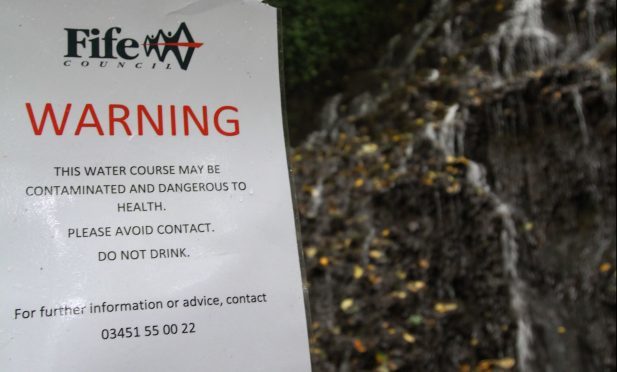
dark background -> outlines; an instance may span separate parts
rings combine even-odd
[[[273,0],[268,2],[283,10],[283,25],[285,76],[286,83],[288,111],[291,123],[303,123],[298,125],[290,125],[291,138],[292,144],[297,144],[318,125],[315,113],[320,110],[326,98],[347,86],[353,78],[354,73],[373,67],[384,52],[387,40],[417,20],[430,1],[419,1],[383,0],[379,1],[361,0],[357,1],[341,0],[315,0],[309,1]],[[308,123],[306,118],[313,118]]]

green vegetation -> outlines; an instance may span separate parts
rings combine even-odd
[[[354,1],[344,0],[267,0],[266,2],[283,10],[284,39],[287,88],[292,91],[300,88],[320,91],[334,89],[341,81],[341,71],[347,72],[368,67],[375,62],[376,57],[383,48],[385,39],[401,28],[403,22],[408,22],[406,11],[413,1],[415,9],[423,1],[401,0],[358,0]]]
[[[389,38],[413,26],[430,4],[430,0],[265,0],[263,1],[283,10],[283,35],[286,90],[292,145],[316,128],[316,114],[322,106],[325,98],[346,88],[347,83],[356,72],[373,68],[387,46]]]

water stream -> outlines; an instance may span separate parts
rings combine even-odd
[[[583,100],[580,91],[578,87],[573,89],[572,93],[574,101],[574,105],[577,115],[582,138],[585,146],[589,146],[590,142],[590,136],[589,129],[586,118],[583,105]]]
[[[467,170],[467,181],[477,190],[488,195],[492,201],[495,214],[501,219],[502,229],[500,234],[505,273],[509,283],[512,309],[517,321],[517,364],[521,372],[528,372],[532,371],[531,363],[534,357],[532,347],[534,339],[528,294],[528,287],[520,271],[520,257],[519,234],[511,206],[505,202],[495,193],[491,189],[486,178],[486,172],[483,166],[469,159]],[[433,125],[428,127],[425,134],[439,148],[449,157],[459,156],[463,155],[465,126],[465,121],[458,119],[459,105],[453,105],[448,109],[445,117],[440,125]]]
[[[555,55],[559,41],[555,35],[544,27],[542,5],[542,0],[517,0],[508,20],[501,25],[496,34],[490,39],[489,50],[495,72],[501,72],[508,77],[512,76],[519,68],[530,69],[538,65],[544,65]]]
[[[521,372],[527,372],[531,371],[530,364],[533,358],[532,347],[533,337],[532,324],[529,309],[529,304],[527,296],[527,286],[525,282],[522,278],[519,270],[520,252],[518,242],[518,232],[515,221],[512,214],[511,208],[505,203],[499,203],[496,210],[504,225],[501,235],[501,241],[504,258],[504,265],[509,278],[510,284],[511,301],[514,312],[517,319],[517,342],[518,364]]]

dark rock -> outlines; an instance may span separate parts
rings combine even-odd
[[[616,371],[615,342],[616,149],[615,60],[606,57],[611,44],[595,54],[604,34],[615,31],[614,1],[570,2],[568,7],[559,7],[556,1],[476,1],[440,1],[424,9],[426,20],[394,41],[378,69],[364,73],[365,91],[359,83],[330,102],[327,124],[294,151],[293,160],[313,313],[312,344],[315,371],[495,371],[516,369],[523,371]],[[541,41],[552,35],[550,48]],[[518,24],[517,17],[523,17],[531,23]],[[525,14],[515,14],[512,9],[527,9]]]

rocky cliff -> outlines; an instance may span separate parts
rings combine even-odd
[[[475,0],[469,1],[439,0],[417,3],[424,20],[393,38],[378,67],[356,76],[345,91],[331,98],[321,114],[322,129],[311,135],[292,155],[310,288],[312,315],[312,352],[316,371],[616,371],[615,342],[616,273],[615,131],[615,0]]]

